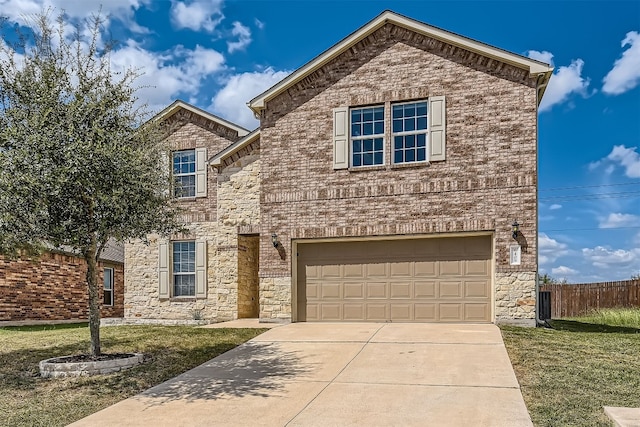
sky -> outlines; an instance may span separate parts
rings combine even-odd
[[[259,124],[245,103],[388,9],[426,23],[522,55],[548,62],[556,68],[539,110],[539,271],[572,283],[624,280],[640,273],[640,1],[407,1],[347,0],[335,1],[229,0],[0,0],[0,15],[8,17],[9,22],[27,26],[28,17],[50,6],[66,13],[70,22],[80,22],[101,7],[106,19],[103,38],[118,41],[111,64],[117,70],[132,66],[140,71],[138,96],[155,112],[180,99],[252,130]]]

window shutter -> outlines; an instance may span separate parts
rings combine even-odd
[[[348,107],[341,107],[333,109],[333,169],[347,169],[349,166],[349,124],[348,115],[349,111]]]
[[[207,197],[207,158],[206,160],[207,152],[207,148],[195,148],[196,162],[196,188],[195,197]]]
[[[446,137],[445,133],[446,127],[445,100],[445,96],[434,96],[429,98],[429,109],[428,113],[429,121],[429,145],[430,151],[428,161],[445,161],[446,143]]]
[[[169,285],[170,281],[170,271],[169,267],[170,263],[169,248],[169,241],[161,241],[159,244],[159,296],[160,299],[165,299],[170,297],[170,289]]]
[[[198,240],[195,242],[196,250],[196,263],[195,267],[196,279],[196,298],[206,298],[207,294],[207,287],[206,266],[207,262],[206,245],[206,241],[202,240]]]

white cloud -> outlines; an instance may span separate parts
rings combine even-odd
[[[265,25],[264,23],[257,18],[254,18],[254,20],[255,26],[259,29],[264,29]]]
[[[143,73],[134,83],[141,88],[137,93],[138,97],[145,100],[149,105],[150,109],[156,111],[165,107],[179,95],[194,96],[198,94],[203,80],[212,74],[224,69],[224,56],[216,51],[198,46],[194,49],[187,49],[179,45],[170,51],[160,53],[147,51],[130,39],[125,47],[113,52],[111,56],[111,63],[114,71],[121,71],[129,68],[140,69]]]
[[[610,213],[608,217],[600,220],[599,228],[610,228],[629,227],[633,227],[640,226],[640,216],[635,215],[631,214],[615,213]]]
[[[569,99],[572,94],[578,94],[584,97],[588,96],[588,87],[591,80],[582,76],[582,70],[585,62],[581,59],[578,59],[571,62],[570,66],[560,66],[551,78],[547,87],[543,98],[539,107],[539,112],[549,111],[555,105],[563,103]]]
[[[204,30],[210,33],[214,31],[216,27],[224,18],[222,11],[222,0],[198,0],[187,3],[180,1],[173,2],[171,9],[171,18],[174,25],[178,29],[187,28],[196,31]]]
[[[231,32],[233,36],[238,37],[238,40],[233,42],[228,40],[227,44],[229,53],[232,53],[237,50],[244,50],[248,44],[252,41],[251,36],[251,32],[249,28],[243,25],[240,22],[236,21],[233,24],[233,28]]]
[[[540,264],[545,264],[553,262],[560,257],[568,254],[567,245],[556,240],[550,237],[545,233],[539,233],[538,240],[538,259]]]
[[[108,16],[126,22],[129,29],[135,32],[147,32],[145,28],[139,26],[134,20],[134,11],[142,7],[151,3],[151,0],[110,0],[106,2],[103,0],[85,0],[81,1],[75,0],[0,0],[0,9],[3,15],[8,17],[11,21],[19,23],[23,25],[28,24],[30,18],[46,9],[54,8],[56,13],[63,11],[71,18],[84,18],[101,10],[102,16],[105,20],[105,26],[108,26]]]
[[[572,276],[578,274],[578,271],[569,267],[561,265],[561,266],[553,268],[552,269],[551,271],[552,275],[564,277],[568,276]]]
[[[553,204],[548,208],[551,210],[557,210],[562,208],[562,205],[558,204]]]
[[[549,52],[545,51],[540,52],[540,51],[531,50],[527,52],[527,56],[532,59],[540,61],[548,64],[552,66],[553,66],[553,56],[554,55]]]
[[[607,157],[607,159],[620,165],[625,169],[625,175],[630,178],[640,178],[640,154],[636,151],[638,147],[632,147],[628,148],[623,145],[618,146],[614,146],[611,152]]]
[[[621,44],[622,47],[629,45],[629,48],[623,52],[622,57],[616,60],[613,67],[603,79],[604,84],[602,89],[604,93],[615,95],[621,94],[635,88],[640,82],[640,33],[633,31],[629,31],[626,35]]]
[[[212,103],[210,107],[213,111],[231,121],[239,124],[249,129],[256,128],[259,124],[252,111],[247,107],[246,103],[287,76],[291,72],[287,71],[276,71],[272,68],[268,68],[263,71],[255,72],[249,72],[231,76],[224,87],[212,98]]]
[[[593,248],[583,248],[582,251],[584,258],[594,266],[601,268],[620,268],[629,267],[638,261],[638,255],[637,250],[629,250],[619,249],[615,250],[602,246],[597,246]]]

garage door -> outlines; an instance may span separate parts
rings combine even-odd
[[[491,322],[491,239],[488,235],[478,237],[415,239],[325,243],[298,243],[297,311],[299,321],[387,321],[412,322]]]

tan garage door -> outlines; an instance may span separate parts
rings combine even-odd
[[[491,322],[491,240],[489,236],[478,237],[415,239],[388,241],[339,242],[335,243],[298,243],[297,313],[299,321],[387,321],[412,322]]]

